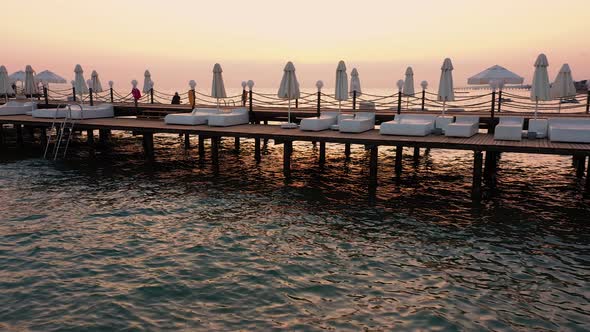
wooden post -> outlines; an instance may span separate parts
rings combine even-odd
[[[252,89],[249,89],[249,108],[250,118],[253,122],[254,120],[253,103],[253,94]]]
[[[374,184],[378,183],[377,182],[378,164],[378,146],[376,145],[370,147],[370,157],[369,174],[370,182]]]
[[[186,150],[190,149],[190,136],[188,132],[187,131],[184,135],[184,149]]]
[[[475,151],[474,154],[473,178],[472,181],[472,199],[480,199],[481,197],[482,172],[483,155],[481,151]]]
[[[320,116],[321,108],[321,91],[318,91],[317,96],[317,114],[318,118]]]
[[[92,145],[94,144],[94,134],[93,136],[94,131],[92,129],[88,129],[90,130],[87,130],[87,144]]]
[[[422,92],[421,108],[422,111],[426,110],[425,109],[425,89],[423,89]]]
[[[586,110],[586,114],[590,113],[590,88],[587,94],[587,99]]]
[[[110,87],[110,100],[112,104],[114,101],[114,92],[112,87]]]
[[[147,159],[153,159],[154,155],[153,133],[151,133],[145,132],[147,133],[143,133],[143,144],[145,155]]]
[[[488,128],[488,132],[492,135],[495,131],[495,106],[496,94],[496,90],[492,91],[491,110],[491,114],[490,123]]]
[[[73,101],[76,102],[76,91],[75,87],[72,87],[72,89]]]
[[[154,87],[150,88],[150,103],[153,104],[154,104],[154,92],[153,88]]]
[[[234,146],[236,152],[239,152],[240,150],[240,139],[239,137],[235,137]]]
[[[502,99],[502,95],[503,91],[500,89],[498,93],[498,103],[497,112],[500,113],[501,111]]]
[[[48,105],[49,104],[48,97],[48,90],[46,86],[43,86],[43,91],[45,103],[45,105]]]
[[[396,146],[395,165],[395,171],[396,175],[400,175],[402,172],[402,164],[403,150],[403,146],[397,145],[399,146]]]
[[[319,151],[319,163],[320,165],[324,165],[326,160],[326,143],[324,142],[320,142]]]
[[[349,143],[345,143],[345,158],[348,159],[350,158],[351,150],[351,144]]]
[[[357,91],[355,90],[353,90],[353,110],[356,110],[356,99]]]
[[[420,154],[420,148],[418,147],[414,147],[414,151],[413,156],[414,163],[418,163],[419,162]]]
[[[94,105],[93,98],[93,89],[91,88],[89,88],[89,98],[90,106],[93,106]]]
[[[254,141],[255,147],[255,160],[257,163],[261,161],[261,139],[259,138],[255,138],[255,143]]]
[[[20,147],[22,147],[24,143],[23,138],[23,136],[22,125],[18,124],[16,126],[15,124],[17,139],[17,145]]]
[[[398,93],[398,101],[397,110],[397,114],[401,114],[402,97],[402,93],[400,90]]]
[[[295,108],[298,109],[298,99],[295,99]]]
[[[198,135],[198,152],[200,160],[203,160],[205,155],[205,150],[204,143],[205,137],[204,139],[203,135]]]
[[[292,141],[285,141],[283,145],[284,145],[283,158],[283,171],[285,178],[289,178],[291,174],[291,163],[292,145]]]
[[[40,128],[40,142],[42,147],[45,147],[47,144],[47,129],[45,127],[41,127],[43,128]]]
[[[212,162],[213,166],[217,167],[219,164],[219,149],[220,137],[216,136],[215,136],[211,138],[211,154]]]
[[[108,141],[110,130],[106,129],[100,129],[99,132],[99,140],[101,143],[105,143],[108,142]]]
[[[192,109],[194,109],[196,104],[196,93],[195,89],[191,89],[190,92],[192,96],[191,110]]]

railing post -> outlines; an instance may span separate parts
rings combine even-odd
[[[250,86],[248,93],[249,111],[251,120],[252,119],[254,119],[253,106],[253,92],[251,87]]]
[[[321,91],[318,91],[317,94],[317,114],[318,118],[320,116],[321,108]]]
[[[195,89],[191,89],[190,92],[192,96],[191,110],[192,109],[194,109],[196,105],[196,93]]]
[[[112,86],[110,89],[110,100],[112,104],[114,101],[114,94]]]
[[[357,91],[355,90],[353,90],[353,110],[356,110],[356,99]]]
[[[154,92],[153,88],[154,87],[150,88],[150,103],[153,104],[154,104]]]
[[[48,90],[46,86],[43,86],[43,92],[45,101],[45,105],[48,105],[49,104],[48,99]]]
[[[586,110],[586,114],[590,113],[590,89],[587,93],[587,99]]]
[[[401,89],[398,93],[398,101],[397,110],[397,114],[401,114],[402,95]]]
[[[247,92],[245,88],[245,85],[243,85],[244,87],[242,93],[242,107],[246,107],[247,97]]]
[[[72,87],[72,89],[73,101],[76,102],[76,91],[75,87]]]
[[[501,112],[502,98],[502,90],[500,89],[498,93],[498,103],[497,112],[499,113]]]
[[[89,88],[89,98],[90,106],[93,106],[94,102],[93,104],[93,89],[91,88]]]
[[[424,111],[425,109],[425,89],[423,89],[422,92],[421,106],[421,110]]]
[[[488,131],[493,134],[495,131],[495,107],[496,91],[494,90],[492,91],[491,108],[491,117]]]
[[[295,99],[295,108],[298,109],[298,99]]]

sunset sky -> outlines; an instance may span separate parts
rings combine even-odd
[[[0,64],[4,64],[11,73],[31,64],[36,71],[50,69],[71,80],[75,64],[80,63],[88,74],[94,69],[98,71],[103,81],[112,80],[127,87],[131,79],[141,79],[145,69],[150,69],[157,88],[169,89],[187,86],[188,80],[195,79],[200,87],[210,86],[212,65],[216,62],[222,63],[227,87],[238,87],[242,80],[253,79],[258,87],[277,87],[280,80],[284,63],[289,60],[295,63],[302,87],[312,87],[319,78],[325,81],[327,87],[333,86],[335,68],[339,60],[345,60],[349,71],[357,66],[364,88],[394,88],[408,65],[413,66],[416,81],[427,80],[436,86],[442,60],[448,56],[454,61],[456,86],[466,85],[466,78],[494,64],[502,65],[524,76],[530,83],[535,57],[541,52],[547,54],[550,63],[549,72],[552,80],[562,64],[569,63],[577,80],[590,78],[590,44],[587,35],[590,30],[586,1],[501,0],[491,1],[455,0],[442,1],[424,0],[416,2],[385,0],[349,1],[300,0],[291,2],[271,0],[230,1],[226,0],[211,1],[149,0],[139,1],[103,0],[95,2],[60,0],[26,1],[4,1],[2,7],[5,14],[0,22],[3,43]]]

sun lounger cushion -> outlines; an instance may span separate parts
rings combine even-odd
[[[339,123],[339,131],[346,133],[359,133],[374,129],[375,123],[375,112],[356,112],[354,118],[349,118],[341,119]]]
[[[478,116],[457,116],[455,122],[448,125],[444,134],[449,137],[470,137],[474,135],[478,132],[479,128],[479,120],[480,120]]]
[[[38,109],[32,111],[32,116],[38,118],[64,118],[69,112],[72,119],[83,119],[106,118],[114,117],[114,109],[112,104],[102,104],[93,106],[87,105],[82,105],[81,108],[77,105],[73,105],[69,108],[49,109]]]
[[[380,127],[380,133],[386,135],[415,136],[426,136],[432,133],[435,127],[436,116],[432,115],[414,114],[408,114],[404,115],[396,115],[394,120],[382,123]]]
[[[326,130],[330,128],[330,126],[336,124],[338,121],[338,112],[322,112],[319,117],[302,119],[300,125],[300,129],[306,131],[317,131]]]
[[[588,143],[590,143],[590,119],[584,118],[551,118],[548,120],[549,126],[549,139],[554,142]]]
[[[520,141],[522,138],[522,133],[524,122],[524,118],[516,116],[506,116],[504,117],[500,117],[500,122],[496,127],[494,137],[495,140],[507,140]]]
[[[200,125],[207,124],[210,114],[218,114],[218,109],[203,108],[195,109],[190,113],[181,113],[169,114],[165,116],[164,120],[166,124],[183,125]]]
[[[36,109],[37,105],[35,102],[26,102],[10,101],[5,104],[0,106],[0,115],[24,115],[30,112],[34,109]]]
[[[209,116],[208,123],[209,126],[219,126],[223,127],[244,124],[249,124],[249,116],[247,108],[239,108],[233,110],[230,112],[226,113],[212,114]]]

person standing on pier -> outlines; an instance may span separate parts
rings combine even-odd
[[[171,104],[176,105],[181,104],[181,99],[178,93],[179,92],[175,92],[174,96],[172,98]]]

